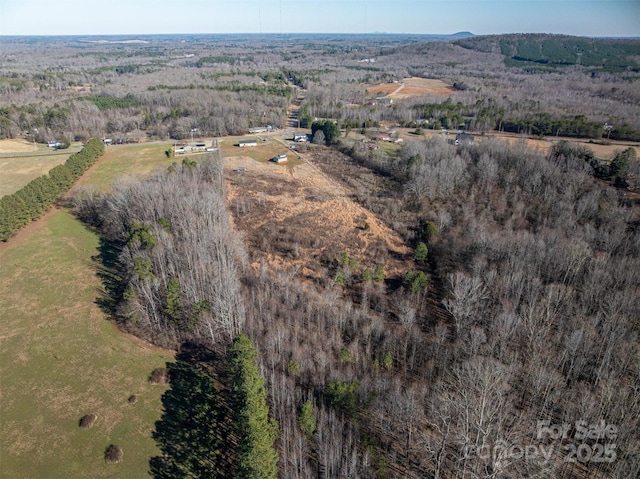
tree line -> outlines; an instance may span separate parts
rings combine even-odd
[[[245,321],[245,310],[241,294],[240,275],[242,268],[243,248],[231,232],[222,189],[220,163],[210,160],[197,163],[186,158],[181,164],[175,163],[165,171],[160,171],[143,181],[121,181],[116,183],[109,194],[101,195],[87,189],[76,196],[76,211],[81,218],[99,228],[105,237],[119,250],[117,275],[119,283],[114,300],[119,305],[115,314],[122,325],[165,345],[174,345],[190,338],[206,338],[212,344],[228,343],[240,332]]]
[[[101,140],[94,138],[90,139],[81,151],[71,155],[64,164],[52,168],[47,175],[43,175],[31,181],[25,186],[13,194],[7,195],[0,199],[0,241],[6,241],[21,228],[38,218],[56,202],[104,152],[104,145]]]
[[[226,357],[215,357],[217,370],[225,369],[225,379],[212,372],[211,360],[202,363],[194,359],[189,353],[181,352],[176,363],[169,363],[167,368],[171,387],[162,396],[164,412],[155,429],[153,436],[163,454],[150,459],[150,471],[155,478],[160,479],[235,477],[239,479],[274,479],[278,477],[278,453],[273,444],[278,436],[278,423],[270,416],[264,379],[260,377],[256,361],[257,353],[250,339],[242,334],[236,337]],[[228,388],[216,388],[215,381],[222,379],[228,383]]]
[[[430,377],[431,390],[413,382],[413,388],[389,396],[371,412],[383,429],[398,427],[390,415],[410,413],[405,438],[421,434],[426,460],[422,465],[437,478],[453,471],[474,476],[528,477],[537,474],[567,478],[573,466],[555,460],[545,463],[502,456],[482,457],[474,452],[506,440],[512,445],[524,444],[535,436],[536,419],[570,423],[604,421],[620,428],[615,461],[585,464],[590,473],[622,478],[637,475],[640,467],[636,450],[639,441],[635,405],[639,399],[635,361],[626,356],[637,347],[638,323],[638,296],[634,293],[640,240],[636,222],[638,207],[621,191],[594,180],[594,176],[610,176],[627,168],[639,168],[631,149],[618,153],[612,165],[598,165],[586,148],[563,142],[544,156],[522,145],[510,146],[491,141],[475,146],[456,148],[438,140],[406,143],[401,152],[402,161],[383,159],[354,145],[354,158],[403,184],[407,211],[394,215],[395,224],[407,223],[412,226],[404,234],[416,234],[428,243],[434,282],[442,284],[440,301],[449,315],[438,319],[433,309],[418,310],[417,322],[424,322],[423,353],[436,364],[425,363],[417,370]],[[438,236],[427,235],[419,222],[434,221]]]

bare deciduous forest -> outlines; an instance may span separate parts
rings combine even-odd
[[[299,220],[277,224],[270,209],[286,191],[301,192],[295,172],[279,181],[231,171],[219,152],[179,162],[144,179],[119,179],[105,195],[85,187],[73,197],[73,211],[114,249],[115,260],[101,271],[108,294],[103,305],[120,327],[165,347],[197,346],[210,355],[184,354],[173,370],[187,372],[175,385],[198,388],[189,405],[220,395],[205,411],[216,409],[243,386],[260,396],[263,385],[251,368],[254,360],[265,383],[270,419],[256,406],[266,439],[257,448],[272,465],[268,444],[276,436],[277,478],[627,478],[640,476],[640,200],[636,184],[640,170],[634,142],[640,141],[640,42],[545,36],[474,37],[436,42],[417,36],[256,36],[250,39],[232,36],[149,37],[144,44],[95,44],[86,39],[2,39],[0,92],[7,101],[0,111],[0,135],[46,141],[62,137],[82,141],[92,137],[120,138],[123,142],[240,135],[257,126],[313,128],[315,144],[299,146],[300,158],[398,237],[406,251],[393,250],[368,220],[352,229],[365,246]],[[439,79],[451,86],[451,95],[417,95],[386,104],[367,92],[367,85],[398,82],[409,77]],[[223,478],[229,469],[251,478],[244,441],[242,428],[226,427],[227,441],[210,440]],[[443,128],[473,133],[479,141],[460,145],[422,133]],[[391,148],[371,147],[370,136],[404,128],[404,141]],[[238,334],[246,334],[255,347],[241,369],[238,365]],[[547,153],[531,148],[524,135],[558,139]],[[201,453],[189,453],[189,465],[180,465],[178,456],[155,460],[196,471]],[[587,143],[620,145],[611,158],[597,157]],[[327,137],[319,120],[337,121],[339,137]],[[329,193],[305,191],[304,201],[322,204]],[[489,137],[491,132],[516,133],[511,142]],[[183,394],[176,389],[166,395],[165,408]],[[289,108],[294,100],[301,106],[292,126]],[[54,50],[56,66],[39,67]],[[196,427],[193,434],[217,434],[208,427]],[[194,370],[206,372],[216,391]],[[574,41],[584,54],[571,56]],[[602,62],[595,50],[617,61]],[[229,189],[244,194],[229,201]],[[183,427],[168,417],[165,427]],[[176,450],[164,443],[163,454]]]

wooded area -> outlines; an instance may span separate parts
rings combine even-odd
[[[197,38],[184,43],[181,36],[149,36],[147,44],[97,44],[75,40],[64,42],[53,39],[27,40],[2,38],[0,90],[7,102],[0,110],[0,138],[28,137],[43,143],[63,134],[72,140],[85,141],[92,136],[111,137],[133,140],[156,139],[186,139],[195,127],[199,136],[240,135],[253,126],[286,127],[287,109],[298,88],[306,88],[301,119],[326,118],[337,120],[341,128],[369,125],[387,121],[415,127],[418,120],[430,120],[432,127],[509,131],[526,134],[640,141],[640,125],[636,111],[638,101],[638,41],[591,39],[553,35],[521,35],[469,38],[451,42],[426,41],[418,36],[291,36],[283,38],[257,35],[248,37],[216,36]],[[375,97],[366,94],[366,84],[398,81],[411,76],[440,79],[457,90],[449,98],[409,98],[390,107],[371,104]],[[215,45],[217,55],[211,56],[210,45]],[[436,108],[424,109],[425,100]],[[374,63],[363,63],[363,59],[375,59]]]
[[[149,462],[154,477],[409,478],[627,478],[640,476],[640,204],[635,186],[640,168],[633,145],[624,143],[611,158],[598,158],[587,145],[558,140],[547,153],[529,147],[524,137],[502,142],[484,135],[493,129],[535,135],[586,137],[601,143],[613,139],[638,140],[640,103],[637,64],[626,44],[619,51],[627,66],[610,72],[596,64],[566,65],[543,72],[510,62],[539,38],[470,39],[452,43],[388,37],[264,38],[261,44],[233,37],[195,38],[187,45],[172,37],[146,45],[108,46],[55,44],[61,67],[38,71],[35,60],[18,63],[11,59],[26,45],[9,42],[2,61],[11,66],[0,85],[14,101],[3,113],[3,136],[71,134],[77,140],[97,135],[157,139],[244,134],[250,126],[286,127],[293,98],[302,102],[297,119],[313,133],[313,144],[299,147],[300,159],[334,187],[329,191],[292,188],[300,180],[294,166],[277,182],[256,168],[226,166],[218,152],[184,160],[144,178],[120,178],[106,194],[86,186],[74,196],[75,215],[100,233],[116,259],[100,271],[109,297],[102,301],[120,328],[180,353],[168,367],[170,389],[163,396],[164,414],[153,433],[162,453]],[[330,195],[354,201],[363,209],[351,225],[362,244],[331,244],[302,213],[290,222],[273,220],[270,201],[320,203]],[[407,76],[443,79],[457,90],[448,97],[423,95],[378,105],[366,91],[366,84],[400,81]],[[481,141],[461,145],[419,130],[445,128],[473,130]],[[369,129],[387,135],[384,124],[418,130],[396,145],[370,139]],[[376,234],[374,220],[396,234],[404,249],[393,248]],[[538,52],[555,52],[557,38],[550,36]],[[83,151],[98,151],[99,140],[90,140]],[[42,54],[44,46],[35,40],[27,49]],[[288,190],[304,193],[291,200]]]

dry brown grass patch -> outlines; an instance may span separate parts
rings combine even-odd
[[[372,95],[385,96],[395,99],[404,99],[418,96],[437,95],[443,96],[450,95],[455,91],[451,86],[440,80],[411,77],[403,79],[400,83],[387,83],[367,86],[367,92]]]

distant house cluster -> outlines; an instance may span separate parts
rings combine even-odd
[[[275,130],[278,130],[278,128],[271,125],[268,125],[264,126],[252,127],[248,129],[249,134],[254,134],[271,132]]]
[[[207,152],[211,152],[216,151],[216,148],[212,146],[208,148],[205,143],[195,143],[197,144],[192,144],[176,146],[174,148],[174,155],[179,156],[179,155],[200,153]]]
[[[104,138],[102,142],[106,145],[104,146],[109,146],[113,144],[120,144],[139,143],[139,139],[137,138],[133,138],[123,137],[121,138]]]

